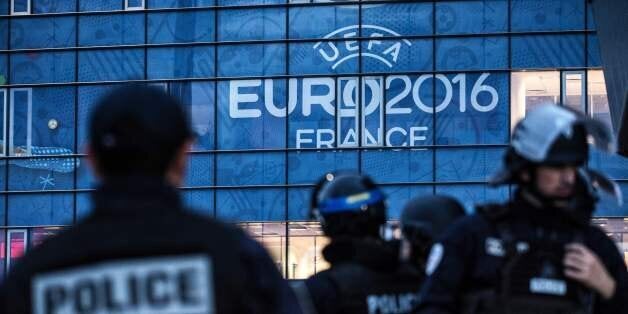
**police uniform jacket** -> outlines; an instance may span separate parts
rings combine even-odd
[[[432,274],[427,277],[421,293],[422,300],[419,306],[419,314],[443,313],[462,313],[463,298],[470,293],[492,289],[498,286],[500,281],[500,272],[504,266],[504,251],[497,225],[484,215],[477,213],[462,219],[450,227],[437,245],[439,253],[433,251],[428,262],[427,271]],[[579,230],[582,240],[580,241],[597,255],[616,282],[616,292],[610,300],[604,300],[599,294],[593,297],[593,313],[624,313],[628,307],[628,277],[625,264],[614,242],[599,228],[584,223]],[[512,202],[502,205],[505,213],[505,219],[508,223],[513,234],[518,238],[526,238],[541,229],[568,229],[574,227],[565,216],[554,209],[536,208],[517,192]]]
[[[363,239],[334,239],[323,251],[324,258],[331,264],[330,268],[309,278],[305,283],[311,297],[313,305],[318,314],[341,313],[363,313],[376,314],[411,313],[415,308],[418,301],[418,294],[423,277],[418,271],[399,262],[399,245],[395,242],[384,242],[373,239]]]
[[[300,313],[294,296],[264,249],[236,227],[197,215],[183,208],[177,191],[157,178],[118,178],[95,191],[93,213],[81,222],[30,251],[14,266],[0,289],[0,313],[22,314],[39,313],[237,313]]]

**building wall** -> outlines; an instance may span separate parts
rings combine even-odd
[[[314,182],[329,169],[354,169],[373,176],[389,195],[390,219],[395,221],[405,200],[420,194],[442,193],[458,197],[471,212],[475,203],[507,200],[510,188],[487,188],[486,178],[498,168],[513,125],[532,107],[549,103],[562,103],[610,122],[595,27],[590,8],[586,0],[385,1],[345,1],[225,0],[9,0],[0,2],[0,103],[4,112],[0,169],[1,266],[59,230],[56,226],[73,224],[90,212],[90,192],[96,185],[84,161],[87,117],[95,101],[120,82],[137,81],[158,85],[182,100],[198,136],[194,151],[189,154],[190,170],[182,193],[186,202],[200,213],[239,223],[267,246],[287,278],[299,278],[325,267],[319,252],[326,241],[315,223],[308,222],[309,193]],[[623,233],[628,209],[604,201],[595,215],[620,243],[628,242],[628,236]],[[618,157],[593,152],[591,166],[608,171],[628,195],[628,162]],[[125,4],[141,6],[140,10],[125,9]]]

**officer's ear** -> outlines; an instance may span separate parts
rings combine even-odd
[[[174,186],[181,186],[183,183],[185,178],[187,165],[187,154],[192,148],[194,141],[193,139],[188,139],[181,146],[177,151],[175,156],[169,167],[166,172],[166,178],[167,182]]]
[[[98,181],[102,181],[103,176],[101,168],[92,148],[91,144],[87,144],[86,151],[87,157],[86,155],[86,160],[88,165],[92,170],[92,172],[94,176]]]

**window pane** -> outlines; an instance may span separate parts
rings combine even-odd
[[[334,38],[343,37],[356,37],[358,24],[358,5],[347,5],[345,6],[327,6],[315,7],[311,6],[295,7],[291,7],[289,11],[289,21],[290,19],[289,34],[289,38],[322,38],[329,34]],[[331,34],[332,32],[350,26],[351,27],[336,34]]]
[[[127,2],[127,8],[131,9],[132,8],[144,8],[144,0],[126,0]]]
[[[540,71],[538,72],[512,72],[511,81],[512,86],[511,91],[511,129],[521,119],[525,116],[527,112],[541,105],[552,104],[560,104],[560,72],[556,71]]]
[[[616,201],[612,199],[607,197],[603,197],[596,207],[596,211],[594,212],[594,216],[599,217],[609,217],[607,216],[616,217],[623,217],[628,216],[628,203],[624,202],[622,206],[619,206]],[[624,195],[628,195],[628,183],[624,182],[619,182],[618,184],[622,194]]]
[[[6,1],[4,2],[0,2],[0,15],[4,15],[9,14],[9,9],[10,1]],[[1,270],[0,272],[1,274]]]
[[[288,272],[287,279],[306,279],[311,275],[329,268],[329,264],[324,259],[322,255],[322,249],[329,243],[329,239],[324,237],[319,223],[313,222],[293,222],[288,225],[289,234],[288,263]]]
[[[101,50],[79,51],[79,81],[108,81],[123,80],[144,79],[144,53],[143,49],[126,49],[124,50]]]
[[[5,275],[7,247],[6,234],[6,230],[4,229],[0,229],[0,282],[4,280]],[[2,13],[1,11],[0,14]]]
[[[339,170],[358,170],[358,151],[338,150],[336,151],[309,151],[289,152],[288,163],[288,183],[292,184],[313,183],[317,182],[322,176],[329,172]]]
[[[504,73],[480,73],[468,74],[463,73],[458,75],[437,76],[436,84],[436,131],[436,143],[440,145],[455,144],[507,144],[509,137],[508,131],[509,109],[507,96],[508,94],[508,76]]]
[[[9,130],[9,155],[22,156],[28,156],[32,155],[32,89],[28,88],[21,89],[12,89],[10,97],[11,97],[10,107],[8,113],[12,119],[9,119],[10,123]]]
[[[588,100],[589,112],[593,118],[597,119],[605,123],[610,130],[613,130],[606,89],[604,74],[602,70],[588,70]]]
[[[386,195],[387,199],[388,210],[387,217],[389,220],[393,219],[395,220],[399,219],[402,209],[409,200],[415,197],[423,195],[433,195],[433,185],[389,185],[387,186],[383,186],[382,189]]]
[[[191,125],[196,137],[194,143],[192,150],[210,150],[215,148],[214,138],[216,122],[214,109],[215,105],[215,82],[191,82],[189,83],[170,83],[170,93],[180,100],[189,115]]]
[[[290,93],[289,98],[290,105],[296,108],[290,113],[288,124],[289,129],[288,134],[288,146],[295,148],[309,148],[332,147],[336,147],[336,95],[337,91],[336,86],[336,80],[332,78],[304,78],[300,79],[290,79],[289,86]],[[349,97],[351,97],[351,91],[349,91]]]
[[[433,81],[432,76],[427,74],[420,76],[396,75],[386,77],[385,89],[386,107],[386,112],[385,117],[386,127],[385,142],[386,146],[410,146],[431,145],[433,142],[433,134],[434,134],[432,109],[434,100],[433,93]]]
[[[222,153],[217,156],[217,185],[222,186],[231,186],[250,185],[285,184],[285,153],[281,152],[276,153]]]
[[[285,3],[285,0],[218,0],[217,3],[220,6],[225,6],[246,5],[253,5],[272,4],[280,4]]]
[[[72,12],[76,12],[76,4],[77,0],[31,0],[33,7],[33,13],[51,13]]]
[[[41,227],[39,228],[34,228],[30,230],[30,234],[29,239],[30,247],[33,248],[38,246],[45,241],[50,238],[55,236],[63,231],[63,227]]]
[[[0,118],[0,141],[1,139],[0,146],[0,156],[5,156],[7,149],[6,118],[6,113],[9,107],[9,102],[8,93],[6,89],[0,89],[0,113],[2,114],[2,118]]]
[[[231,81],[220,81],[218,86],[219,98],[217,122],[218,134],[218,141],[217,145],[219,149],[266,148],[285,148],[285,98],[284,93],[279,92],[282,88],[281,81],[273,84],[273,80],[235,80]],[[271,112],[266,109],[272,105],[275,109]]]
[[[11,0],[12,6],[12,12],[18,13],[29,12],[29,2],[32,0]]]
[[[437,70],[463,70],[486,69],[499,69],[508,67],[508,58],[507,54],[508,48],[508,42],[506,37],[479,37],[477,38],[453,38],[439,39],[436,44],[437,58],[436,64]]]
[[[209,186],[213,185],[214,181],[214,177],[213,176],[214,172],[213,157],[211,154],[189,154],[188,156],[187,173],[185,178],[184,187]]]
[[[475,212],[475,207],[482,204],[508,201],[509,197],[509,191],[508,186],[504,186],[497,188],[489,187],[488,185],[480,184],[466,184],[462,185],[436,185],[436,194],[440,194],[452,196],[458,199],[464,206],[468,214]]]
[[[433,66],[432,40],[428,39],[412,40],[403,39],[401,40],[375,40],[363,41],[361,50],[362,66],[362,72],[398,72],[421,71],[431,71]],[[331,62],[332,68],[341,66],[345,62],[340,56]],[[353,45],[356,51],[355,56],[356,60],[359,47],[357,42]]]
[[[584,35],[568,35],[563,34],[559,35],[512,36],[512,68],[543,68],[566,67],[583,67],[585,62],[584,57]]]
[[[212,10],[205,10],[201,11],[178,12],[170,13],[152,13],[148,15],[148,43],[154,43],[207,42],[213,42],[215,39],[215,12]]]
[[[123,10],[123,0],[118,1],[108,0],[79,0],[79,11],[106,11],[119,10]]]
[[[42,193],[34,194],[30,193],[28,194],[17,194],[8,196],[8,219],[9,225],[23,226],[36,225],[60,225],[72,223],[73,213],[73,198],[72,194],[62,193]]]
[[[8,42],[9,24],[9,20],[4,18],[0,18],[0,50],[3,50],[8,49]],[[0,12],[0,14],[4,14],[2,13]],[[1,69],[1,64],[0,67]]]
[[[512,0],[511,5],[511,22],[513,31],[566,30],[579,30],[584,28],[585,1],[561,0]]]
[[[250,223],[246,222],[239,226],[255,240],[262,244],[262,245],[268,252],[280,273],[285,277],[286,249],[286,227],[285,223],[271,223],[267,222],[263,223]]]
[[[27,235],[26,230],[19,229],[21,230],[8,230],[8,253],[9,261],[8,268],[12,267],[25,253],[27,248]]]
[[[11,56],[11,77],[12,83],[18,84],[25,83],[50,83],[73,82],[75,79],[75,52],[38,52],[36,53],[16,53]]]
[[[325,74],[354,73],[358,72],[358,58],[347,58],[341,62],[344,58],[349,56],[351,52],[346,50],[346,45],[342,43],[344,51],[342,55],[338,46],[342,42],[322,41],[314,43],[293,43],[289,44],[289,54],[291,57],[289,61],[289,66],[290,74]],[[348,42],[351,48],[352,44]]]
[[[75,39],[76,37],[76,26],[74,17],[57,17],[53,18],[48,17],[44,18],[25,18],[12,20],[11,27],[11,49],[39,48],[72,47],[76,45]]]
[[[0,52],[0,85],[3,85],[8,83],[8,55],[6,54],[1,54]]]
[[[432,19],[432,5],[428,3],[403,3],[399,4],[387,4],[371,6],[367,5],[362,5],[362,37],[370,37],[374,33],[382,34],[385,36],[394,36],[390,31],[394,32],[402,36],[409,35],[419,35],[432,34],[433,30],[431,23]]]
[[[196,7],[211,6],[215,4],[215,0],[149,0],[147,5],[151,8],[167,8],[188,7]]]
[[[285,27],[286,23],[286,9],[257,9],[227,10],[222,10],[218,13],[220,25],[218,25],[219,33],[218,40],[223,41],[254,40],[271,39],[283,39],[286,35]]]
[[[286,58],[286,52],[285,45],[279,44],[255,44],[251,45],[237,44],[235,45],[218,46],[218,60],[220,60],[218,76],[249,76],[276,75],[285,74],[286,66],[285,62]]]
[[[628,158],[622,156],[618,154],[613,154],[601,151],[596,149],[591,150],[589,166],[593,169],[600,170],[611,178],[613,179],[628,180]],[[628,195],[624,194],[624,197],[628,196]]]
[[[465,149],[440,149],[436,150],[436,181],[440,182],[453,181],[487,181],[489,177],[497,171],[504,154],[506,148],[467,148]]]
[[[214,60],[215,46],[198,46],[196,47],[166,48],[152,48],[148,49],[148,66],[147,71],[149,79],[184,78],[202,78],[215,76]]]
[[[562,72],[563,82],[562,84],[563,88],[562,98],[563,96],[562,105],[581,112],[586,113],[584,94],[584,71],[568,71]]]
[[[596,33],[587,35],[588,45],[587,57],[588,59],[588,67],[601,67],[602,65],[600,48],[599,39]]]
[[[86,46],[119,45],[128,44],[140,44],[144,43],[144,14],[116,14],[114,15],[85,15],[79,17],[79,46]]]
[[[364,173],[369,175],[379,183],[416,182],[431,182],[433,179],[433,151],[425,149],[409,150],[368,150],[362,151],[362,163],[361,168]]]
[[[187,208],[193,212],[203,215],[207,217],[214,217],[214,190],[204,189],[199,190],[195,189],[193,190],[185,190],[181,192],[182,198],[184,204]]]
[[[285,220],[285,198],[286,196],[285,189],[278,189],[267,188],[263,189],[221,189],[216,192],[217,204],[217,217],[229,221],[280,221]]]
[[[313,188],[310,187],[306,188],[288,188],[288,220],[304,221],[313,219],[310,215],[310,209],[311,199]],[[312,177],[310,180],[313,182],[319,178]],[[320,169],[321,172],[326,172],[325,169]],[[330,167],[329,171],[333,170]]]
[[[436,2],[436,28],[438,34],[484,33],[507,31],[507,20],[508,16],[507,9],[507,2],[500,0],[484,0],[482,1],[442,1]]]

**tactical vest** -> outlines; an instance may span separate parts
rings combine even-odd
[[[423,277],[417,272],[400,270],[395,272],[377,272],[359,264],[351,263],[346,263],[330,269],[328,275],[338,288],[340,304],[338,313],[393,314],[406,314],[413,313],[418,304],[420,290]]]
[[[504,219],[505,210],[497,208],[485,208],[479,211],[486,219],[497,227],[504,252],[504,262],[499,274],[499,285],[495,289],[480,291],[475,291],[465,296],[463,300],[463,313],[473,314],[588,314],[593,312],[594,294],[579,283],[564,277],[563,259],[565,252],[564,248],[567,243],[580,240],[581,236],[576,230],[572,232],[553,232],[539,228],[533,238],[518,239],[513,233],[507,219]]]

